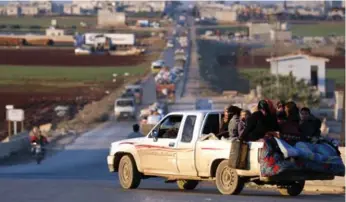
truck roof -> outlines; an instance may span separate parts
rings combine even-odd
[[[223,113],[223,110],[190,110],[186,111],[176,111],[168,113],[173,115],[176,114],[178,115],[179,114],[201,114],[205,115],[205,114],[214,112],[215,113]]]
[[[119,101],[134,101],[134,98],[129,98],[131,97],[127,98],[119,98],[115,100],[116,102]]]
[[[141,86],[139,85],[128,85],[124,87],[127,89],[137,88],[141,88]]]

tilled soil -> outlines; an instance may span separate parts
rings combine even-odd
[[[6,112],[5,105],[13,105],[17,108],[25,109],[25,127],[28,129],[35,125],[39,125],[49,123],[57,123],[63,119],[56,115],[54,108],[59,105],[67,105],[71,107],[69,113],[65,118],[69,119],[75,117],[73,116],[87,104],[93,101],[97,101],[101,99],[106,95],[105,91],[114,89],[121,85],[122,81],[115,83],[105,83],[97,85],[94,87],[79,87],[60,89],[53,88],[49,91],[45,92],[34,91],[40,86],[26,86],[27,91],[19,90],[13,88],[18,88],[18,86],[9,85],[4,87],[3,85],[0,89],[0,120],[5,120],[0,123],[0,141],[7,135]]]
[[[75,55],[73,49],[69,50],[65,49],[0,49],[0,65],[14,65],[37,66],[80,66],[78,67],[87,66],[101,67],[108,66],[134,66],[143,63],[147,57],[145,55],[135,56],[121,56],[99,55]]]

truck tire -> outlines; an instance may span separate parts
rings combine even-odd
[[[234,169],[228,166],[228,160],[223,160],[218,166],[216,172],[216,185],[220,193],[226,195],[236,195],[240,193],[244,187],[245,183],[244,182],[238,175],[236,171],[236,169]]]
[[[302,181],[297,181],[291,182],[293,183],[289,185],[284,187],[279,187],[278,189],[281,195],[288,196],[298,196],[303,190],[305,185],[305,181],[304,180]]]
[[[184,190],[192,190],[196,188],[199,182],[200,181],[192,180],[177,180],[177,184],[179,189]]]
[[[125,189],[134,189],[138,187],[141,181],[141,175],[137,168],[135,161],[132,156],[128,155],[124,155],[121,159],[119,164],[118,173],[119,179],[121,186]]]

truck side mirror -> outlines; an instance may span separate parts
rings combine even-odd
[[[153,130],[152,135],[154,141],[155,143],[158,139],[158,131],[157,130]]]

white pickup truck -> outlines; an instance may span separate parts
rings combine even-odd
[[[302,191],[305,184],[305,180],[321,180],[334,179],[334,175],[310,175],[306,172],[302,172],[294,174],[285,174],[280,176],[266,177],[261,176],[259,158],[261,149],[263,146],[263,142],[248,142],[249,149],[247,155],[247,160],[243,169],[236,169],[229,167],[233,163],[229,160],[233,158],[231,149],[232,141],[227,139],[221,140],[210,134],[218,134],[222,120],[222,111],[211,110],[205,111],[206,110],[194,111],[174,112],[167,115],[144,137],[113,142],[111,146],[107,161],[110,172],[118,172],[120,184],[124,189],[133,189],[139,186],[141,179],[145,179],[151,177],[162,177],[167,179],[167,182],[177,182],[179,189],[194,189],[200,181],[213,181],[221,194],[240,194],[246,182],[254,182],[260,185],[266,184],[277,185],[281,194],[294,196],[299,195]]]

